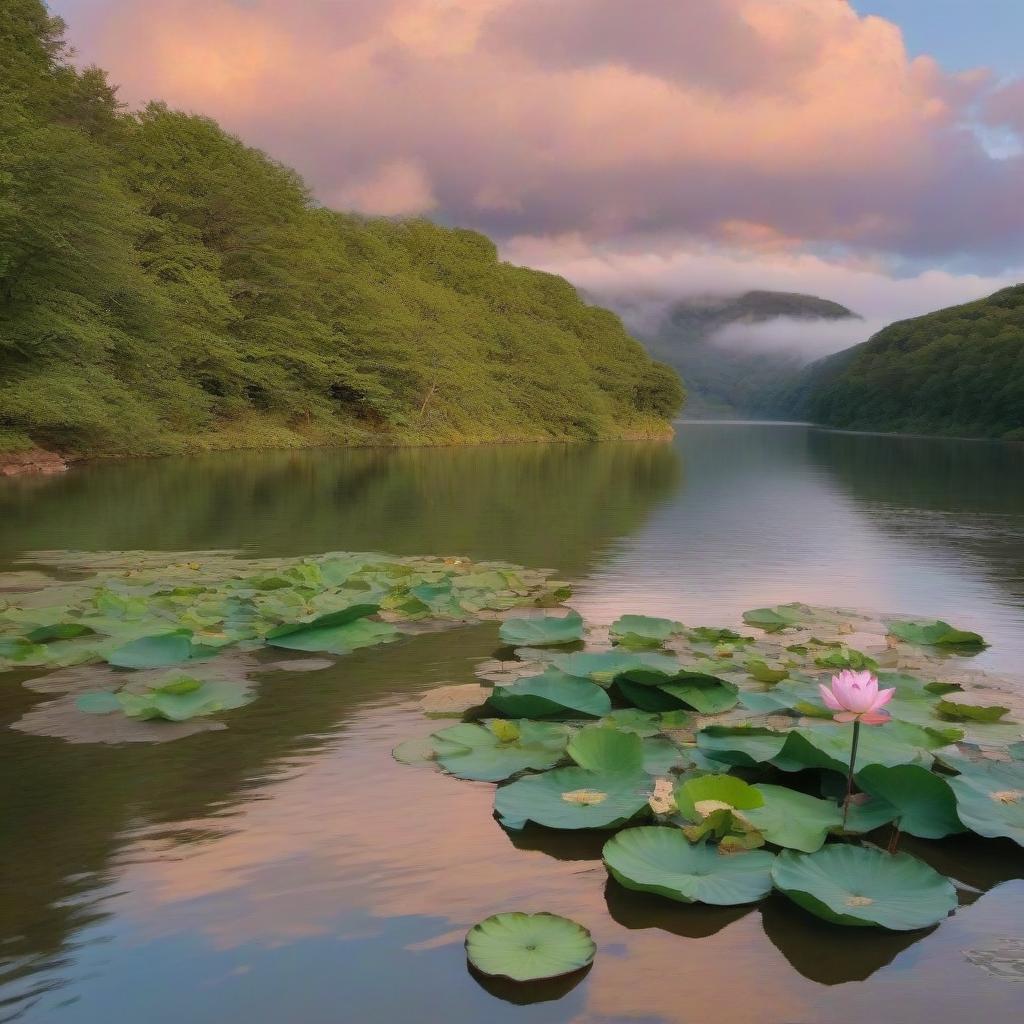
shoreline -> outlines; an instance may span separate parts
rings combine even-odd
[[[27,476],[45,476],[66,472],[76,465],[113,461],[146,460],[247,451],[310,451],[314,450],[377,449],[387,450],[486,447],[505,447],[519,445],[577,445],[648,441],[655,442],[670,442],[676,434],[672,423],[666,423],[664,428],[659,430],[639,429],[624,431],[620,434],[595,438],[549,437],[526,437],[501,439],[373,440],[328,441],[320,438],[309,439],[309,443],[200,445],[157,453],[59,453],[39,447],[18,451],[0,452],[0,479]]]

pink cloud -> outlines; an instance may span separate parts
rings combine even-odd
[[[424,212],[502,236],[575,233],[592,243],[662,232],[699,243],[717,240],[763,248],[826,246],[942,261],[965,251],[996,265],[1017,247],[1024,219],[1018,191],[1024,160],[992,160],[964,122],[993,87],[984,71],[950,76],[929,58],[909,59],[898,28],[880,17],[861,17],[845,0],[726,0],[686,5],[673,0],[457,0],[171,0],[151,5],[127,0],[103,5],[72,33],[86,56],[110,68],[133,104],[153,96],[209,115],[304,173],[324,201],[352,204],[369,212]]]

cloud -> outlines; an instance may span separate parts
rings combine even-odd
[[[132,104],[154,96],[216,117],[230,129],[301,170],[322,200],[379,212],[429,212],[445,221],[480,228],[501,239],[574,235],[589,248],[661,234],[680,247],[727,246],[767,259],[773,252],[842,253],[842,258],[955,266],[990,273],[1015,261],[1024,222],[1019,194],[1024,158],[1009,151],[995,159],[972,126],[977,109],[998,120],[1002,91],[983,70],[948,75],[932,58],[908,58],[898,27],[879,17],[862,17],[844,0],[723,0],[693,5],[667,0],[350,0],[168,0],[156,5],[136,0],[97,0],[73,22],[72,37],[86,58],[108,67]]]
[[[436,207],[437,202],[425,173],[417,163],[405,160],[397,160],[381,166],[370,178],[341,187],[328,201],[330,205],[347,209],[353,209],[368,215],[387,216],[403,216],[423,214]]]
[[[864,319],[803,328],[781,319],[761,325],[738,325],[718,339],[728,344],[761,344],[788,348],[787,335],[798,349],[823,353],[862,341],[889,323],[981,297],[1024,279],[1024,263],[999,274],[956,273],[938,268],[895,277],[884,260],[853,257],[841,260],[791,248],[757,250],[717,244],[684,245],[665,237],[647,237],[595,247],[579,235],[570,234],[559,237],[521,236],[509,240],[502,249],[505,258],[567,277],[588,296],[615,307],[636,330],[650,329],[675,299],[733,295],[757,289],[797,292],[826,297],[844,305]]]

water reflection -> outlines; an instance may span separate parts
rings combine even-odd
[[[537,445],[473,448],[225,453],[189,458],[85,464],[60,477],[0,480],[0,564],[23,551],[47,549],[189,550],[246,548],[255,555],[290,555],[336,550],[382,550],[397,554],[460,554],[476,559],[499,559],[582,575],[609,541],[634,531],[654,505],[671,494],[679,482],[679,454],[670,442],[642,442],[583,445]]]
[[[394,763],[389,753],[396,741],[436,728],[415,709],[415,694],[445,682],[470,682],[474,663],[492,657],[498,637],[491,624],[417,638],[352,656],[321,672],[267,674],[257,702],[229,716],[230,729],[156,746],[92,747],[3,730],[0,835],[0,1019],[66,1024],[121,1020],[329,1024],[437,1018],[453,1024],[651,1022],[851,1024],[867,1017],[909,1024],[1016,1019],[1020,988],[981,969],[998,939],[1019,935],[1024,906],[1024,868],[1018,847],[963,838],[903,845],[969,887],[959,913],[929,932],[904,935],[832,929],[772,898],[756,908],[678,906],[609,883],[599,858],[605,835],[503,831],[492,816],[493,788]],[[553,567],[582,579],[579,607],[599,620],[636,610],[725,625],[747,606],[789,598],[941,613],[987,633],[998,645],[981,658],[1024,658],[1024,622],[1019,597],[1024,554],[1010,543],[1024,510],[1011,456],[982,455],[974,485],[967,455],[884,454],[884,443],[793,428],[686,427],[676,444],[409,452],[282,453],[96,466],[58,479],[0,488],[1,560],[40,547],[247,547],[260,554],[352,547],[412,552],[453,551]],[[467,928],[485,915],[512,909],[561,912],[590,927],[601,950],[591,971],[539,1003],[468,974],[461,942]],[[0,720],[8,725],[41,699],[10,674],[0,689]]]

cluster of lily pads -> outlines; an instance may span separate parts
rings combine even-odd
[[[78,710],[95,714],[121,713],[131,719],[182,721],[240,707],[256,697],[247,680],[219,670],[222,655],[254,652],[267,648],[338,655],[393,641],[425,624],[476,621],[524,605],[555,605],[570,594],[567,585],[550,580],[550,573],[499,563],[475,563],[459,558],[401,558],[375,553],[331,553],[304,558],[243,560],[227,553],[208,553],[171,560],[171,556],[138,552],[100,554],[60,553],[32,555],[29,560],[40,568],[77,577],[69,581],[36,571],[13,575],[0,595],[0,671],[97,666],[101,688],[77,696]]]
[[[965,832],[1024,844],[1024,726],[1008,718],[1011,708],[989,701],[983,676],[963,670],[963,658],[984,648],[982,637],[939,622],[879,621],[857,613],[792,604],[747,612],[743,619],[758,635],[635,615],[622,616],[607,630],[587,628],[578,614],[506,619],[500,630],[507,653],[481,667],[482,687],[469,687],[461,721],[400,745],[394,755],[406,764],[430,761],[457,778],[495,783],[494,813],[505,829],[615,830],[602,849],[607,872],[623,886],[683,903],[738,905],[758,901],[774,889],[808,912],[835,924],[909,930],[931,927],[957,908],[953,883],[916,856],[897,850],[901,834],[934,841]],[[862,732],[854,766],[855,797],[843,819],[853,727],[833,721],[817,685],[842,668],[869,670],[894,691],[890,721]],[[471,931],[466,947],[477,969],[524,979],[523,947],[515,947],[497,972],[490,938],[545,930],[567,937],[566,925],[496,916]],[[575,933],[577,950],[590,957],[588,938]]]

